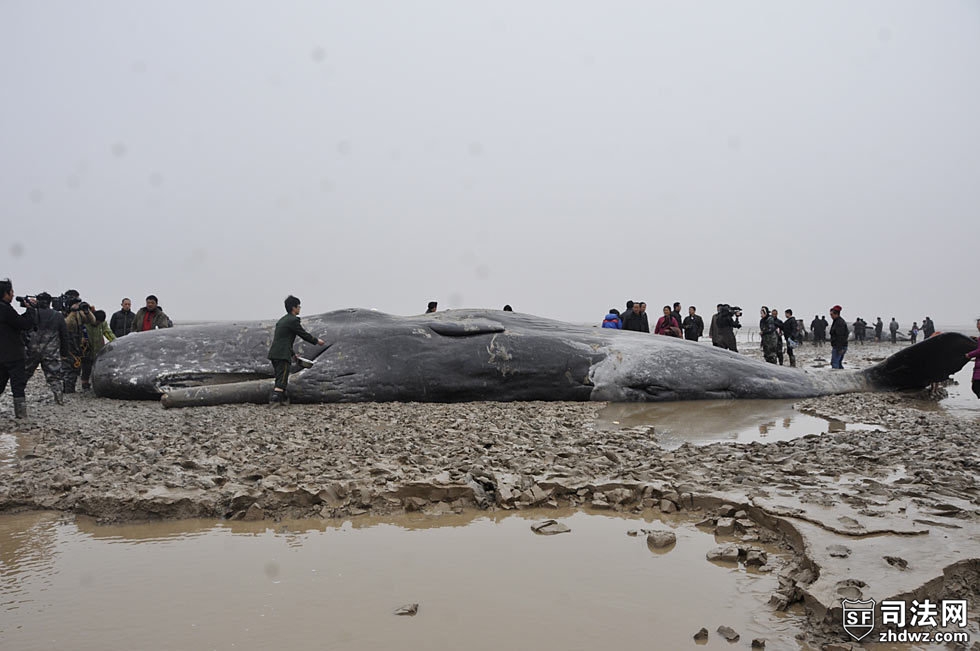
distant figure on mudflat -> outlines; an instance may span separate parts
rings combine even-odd
[[[671,315],[676,321],[679,327],[682,323],[683,319],[680,313],[681,306],[681,302],[674,302],[673,307],[671,311]]]
[[[897,343],[897,334],[900,327],[897,321],[894,316],[893,316],[891,321],[889,325],[890,334],[891,338],[891,343],[893,344]]]
[[[883,322],[880,316],[878,316],[874,327],[875,333],[875,339],[876,343],[880,343],[881,341],[883,329]]]
[[[611,308],[605,317],[601,325],[602,328],[615,329],[622,329],[622,323],[618,309]]]
[[[910,342],[912,344],[916,344],[917,338],[919,332],[919,328],[917,322],[913,322],[913,325],[910,331],[909,330]]]
[[[438,303],[435,301],[430,301],[427,306],[427,308],[425,312],[425,314],[435,313],[437,310]]]
[[[767,306],[760,307],[760,315],[759,330],[761,338],[761,346],[766,363],[777,364],[777,347],[779,339],[778,330],[776,320]]]
[[[799,346],[801,339],[798,329],[799,325],[799,321],[794,317],[792,309],[785,309],[785,315],[786,319],[783,322],[782,329],[786,345],[786,350],[790,363],[790,367],[796,367],[795,352],[795,348]]]
[[[935,332],[935,326],[933,322],[928,315],[923,321],[923,323],[921,327],[921,331],[924,339],[931,337]]]
[[[703,334],[704,330],[704,325],[702,317],[696,313],[696,306],[689,306],[689,312],[688,316],[684,318],[682,325],[685,339],[691,341],[698,341]]]
[[[813,338],[813,345],[822,347],[825,343],[826,337],[827,324],[826,320],[822,317],[816,315],[811,323],[811,330]]]
[[[782,330],[783,322],[779,317],[779,312],[778,308],[771,308],[770,312],[776,324],[777,344],[776,353],[779,365],[784,365],[783,335]]]
[[[832,349],[831,362],[831,367],[837,369],[843,369],[843,360],[847,350],[849,334],[850,334],[847,324],[841,316],[842,309],[840,305],[835,305],[830,311],[832,319],[832,323],[830,327],[830,341]]]

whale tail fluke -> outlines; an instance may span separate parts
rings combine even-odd
[[[922,388],[932,383],[945,380],[951,375],[962,369],[967,362],[965,355],[976,348],[976,341],[960,333],[948,332],[935,335],[921,342],[903,349],[864,371],[868,380],[875,388],[893,390]]]

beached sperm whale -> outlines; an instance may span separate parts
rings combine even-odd
[[[768,364],[712,346],[663,336],[575,325],[525,314],[492,310],[459,310],[405,317],[360,309],[347,309],[304,318],[305,328],[325,341],[324,347],[298,342],[298,354],[316,360],[314,365],[291,375],[288,393],[293,403],[393,401],[437,402],[538,400],[555,401],[656,401],[733,398],[799,398],[850,392],[921,387],[948,377],[967,363],[964,355],[976,345],[965,335],[946,333],[901,350],[876,366],[860,371],[801,370]],[[131,334],[107,345],[95,362],[92,379],[96,395],[115,398],[160,399],[167,407],[266,401],[272,388],[272,364],[266,359],[275,321],[193,325]]]

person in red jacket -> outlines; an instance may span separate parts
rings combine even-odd
[[[664,335],[676,337],[681,337],[681,332],[680,325],[672,314],[670,306],[663,306],[663,316],[659,318],[655,327],[654,333]]]
[[[978,340],[978,345],[977,349],[966,354],[966,359],[974,359],[974,369],[972,377],[972,389],[976,396],[980,399],[980,340]],[[980,330],[980,319],[978,319],[976,324],[979,332]]]

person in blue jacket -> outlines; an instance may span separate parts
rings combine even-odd
[[[602,325],[603,328],[622,329],[622,322],[619,311],[613,307],[604,318]]]

